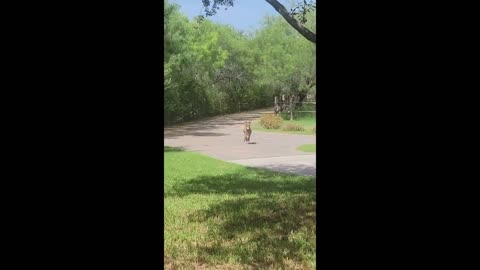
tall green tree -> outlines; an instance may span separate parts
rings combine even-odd
[[[259,108],[272,107],[274,95],[284,94],[291,98],[301,100],[307,92],[314,90],[315,78],[315,45],[308,41],[279,16],[268,16],[259,30],[248,35],[238,31],[232,27],[212,22],[207,19],[196,18],[190,20],[180,12],[178,5],[165,1],[164,42],[164,107],[165,123],[170,124],[208,116]],[[315,30],[314,20],[308,20],[305,24]],[[313,11],[306,16],[314,16]]]
[[[256,34],[255,41],[257,50],[261,52],[260,61],[256,69],[259,78],[262,78],[263,82],[273,86],[277,95],[285,95],[294,101],[299,102],[303,101],[307,94],[316,84],[315,75],[315,65],[316,47],[311,43],[300,37],[300,35],[285,23],[282,19],[277,16],[268,16],[264,22],[264,27],[259,30]],[[315,16],[313,13],[308,16]]]

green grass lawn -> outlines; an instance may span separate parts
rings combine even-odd
[[[302,145],[297,148],[297,150],[305,152],[316,152],[316,144],[304,144],[306,145]]]
[[[253,131],[267,132],[282,133],[294,134],[305,135],[313,135],[317,134],[313,131],[313,129],[316,125],[316,118],[311,116],[298,117],[298,118],[291,121],[286,119],[289,119],[287,115],[283,115],[284,118],[282,126],[278,129],[267,129],[262,127],[259,120],[253,122],[252,125]],[[305,130],[303,131],[286,131],[282,130],[282,128],[286,123],[299,124],[303,126],[304,126]]]
[[[245,167],[228,163],[199,154],[166,147],[164,151],[165,168],[164,177],[164,249],[165,269],[315,269],[316,209],[315,189],[316,181],[314,177],[298,176]]]

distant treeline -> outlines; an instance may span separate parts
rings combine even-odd
[[[262,27],[252,34],[244,34],[227,25],[218,24],[202,18],[191,20],[180,12],[176,4],[165,2],[164,41],[164,109],[165,125],[204,117],[258,108],[273,107],[273,97],[280,94],[293,95],[301,99],[308,93],[316,93],[315,65],[315,45],[304,38],[299,34],[279,16],[269,16],[265,17]],[[307,24],[309,28],[315,30],[315,14],[311,13]]]

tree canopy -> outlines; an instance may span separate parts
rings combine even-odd
[[[245,34],[230,26],[216,23],[209,20],[197,18],[190,20],[181,12],[176,4],[165,1],[164,11],[165,17],[164,26],[165,30],[164,43],[164,107],[165,123],[169,124],[209,116],[259,108],[273,107],[273,96],[283,94],[300,100],[308,93],[315,89],[315,45],[304,38],[280,16],[266,16],[260,28],[255,33]],[[315,10],[306,13],[306,26],[315,31]]]
[[[312,11],[316,11],[316,0],[308,0],[310,1],[303,0],[295,4],[290,4],[293,6],[289,12],[285,6],[278,1],[274,0],[264,0],[269,4],[296,30],[304,37],[311,42],[316,43],[316,34],[304,25],[307,21],[308,14]],[[211,16],[215,15],[220,6],[233,7],[235,2],[236,1],[240,1],[242,0],[202,0],[205,10],[206,16]]]

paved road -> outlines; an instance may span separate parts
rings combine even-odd
[[[243,135],[242,130],[244,121],[252,121],[260,118],[260,112],[269,111],[264,109],[215,117],[207,119],[164,128],[164,142],[165,146],[181,147],[187,150],[200,152],[213,157],[230,162],[253,167],[259,167],[266,168],[277,171],[316,176],[316,158],[315,154],[307,153],[296,150],[297,147],[304,144],[311,144],[315,143],[315,136],[307,135],[298,135],[274,133],[260,132],[253,130],[250,143],[243,142]]]

